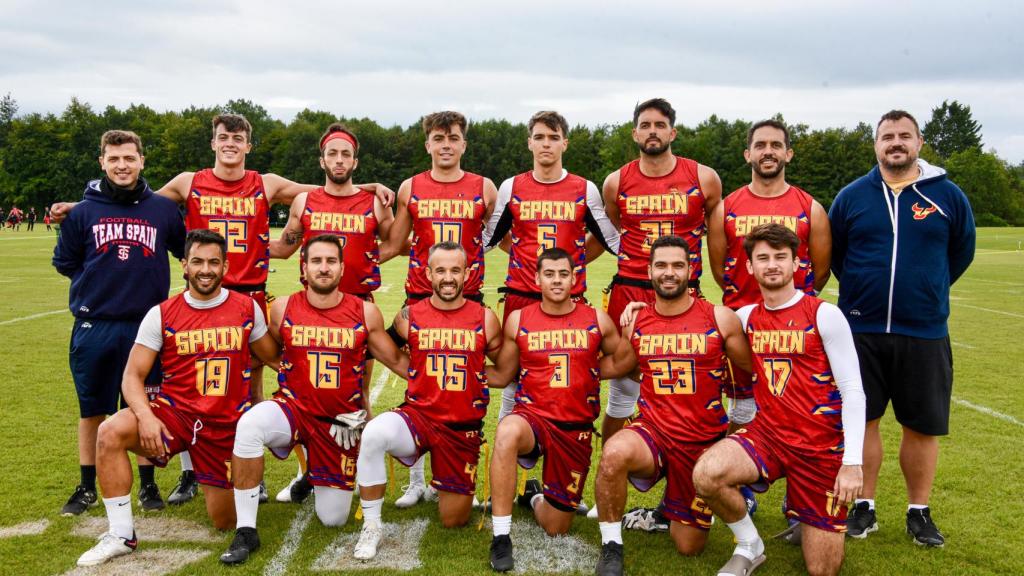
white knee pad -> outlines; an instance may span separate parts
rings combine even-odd
[[[279,404],[274,401],[265,401],[259,403],[244,413],[237,423],[233,450],[233,454],[241,458],[253,458],[262,457],[264,453],[264,446],[275,448],[285,448],[290,444],[291,436],[291,428],[287,418]]]
[[[325,486],[314,486],[314,503],[317,516],[325,526],[334,527],[343,526],[347,521],[354,492]]]
[[[607,416],[615,418],[627,418],[633,415],[640,390],[640,383],[629,378],[617,378],[609,381],[609,390],[608,399],[605,412]]]
[[[515,382],[511,383],[502,390],[501,406],[499,412],[499,421],[512,412],[515,405],[515,397],[516,387]]]
[[[358,483],[363,486],[376,486],[387,482],[385,454],[390,454],[402,458],[411,458],[416,452],[415,442],[405,420],[396,412],[385,412],[372,419],[366,426],[362,434],[357,465],[357,473]]]

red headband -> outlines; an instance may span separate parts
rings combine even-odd
[[[342,131],[334,131],[324,136],[320,142],[320,147],[321,151],[325,148],[326,144],[332,140],[337,139],[342,139],[348,142],[352,145],[354,150],[358,150],[358,145],[354,137],[347,133]]]

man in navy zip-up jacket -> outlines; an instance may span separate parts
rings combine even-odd
[[[100,163],[105,173],[104,178],[88,182],[83,200],[64,219],[52,262],[57,271],[71,279],[69,306],[75,318],[69,353],[70,365],[79,401],[80,417],[78,429],[81,482],[62,509],[64,516],[77,515],[96,503],[95,472],[97,429],[106,416],[117,411],[123,371],[141,321],[149,309],[167,299],[170,280],[168,252],[182,258],[186,229],[174,201],[154,194],[140,174],[144,162],[141,140],[132,132],[112,130],[101,136]],[[164,506],[153,478],[153,466],[142,458],[139,463],[141,489],[140,500],[144,509],[158,509]],[[159,369],[150,374],[147,385],[159,385]]]
[[[907,529],[918,545],[943,546],[944,538],[931,519],[928,503],[937,462],[939,436],[947,434],[953,375],[948,326],[950,286],[966,271],[975,253],[975,226],[971,207],[965,194],[946,177],[945,171],[917,158],[923,142],[916,120],[907,112],[896,110],[885,114],[878,123],[875,145],[879,165],[840,191],[830,210],[833,238],[832,269],[840,283],[839,307],[847,317],[854,334],[867,401],[863,498],[857,500],[848,522],[848,536],[862,538],[878,528],[873,502],[883,453],[879,425],[890,399],[903,432],[900,460],[908,491]]]

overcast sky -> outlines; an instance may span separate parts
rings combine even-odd
[[[679,110],[679,122],[692,126],[714,113],[728,119],[756,120],[781,111],[787,121],[819,128],[874,123],[883,111],[904,107],[925,123],[932,108],[949,98],[968,104],[983,127],[984,146],[1016,164],[1024,159],[1024,3],[1009,0],[935,1],[928,2],[793,0],[774,2],[738,0],[616,2],[519,0],[514,2],[462,1],[177,1],[93,2],[54,0],[0,0],[0,93],[11,92],[24,112],[61,112],[73,95],[97,108],[142,103],[159,110],[220,104],[235,98],[251,99],[285,121],[306,106],[347,116],[370,117],[385,125],[412,123],[425,113],[447,108],[463,111],[472,119],[495,118],[524,121],[537,109],[558,109],[574,124],[594,125],[627,121],[636,101],[662,95]]]

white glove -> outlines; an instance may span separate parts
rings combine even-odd
[[[348,450],[354,447],[358,444],[362,430],[366,423],[366,410],[359,410],[354,412],[339,414],[334,417],[335,423],[331,425],[330,432],[338,445],[344,449]]]

